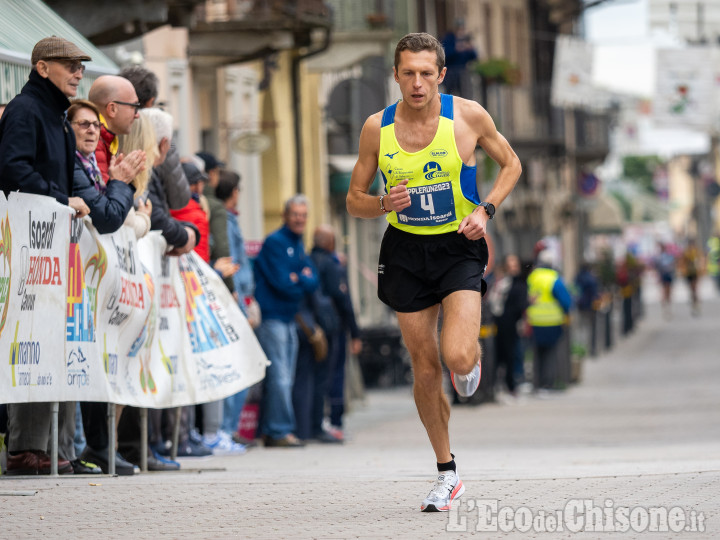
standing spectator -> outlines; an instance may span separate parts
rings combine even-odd
[[[660,252],[655,260],[655,267],[660,279],[662,287],[662,301],[663,311],[666,318],[671,318],[671,301],[672,287],[675,276],[676,268],[676,262],[675,257],[672,253],[669,244],[664,244],[660,243]]]
[[[305,403],[308,413],[309,436],[321,442],[342,442],[342,416],[344,412],[344,375],[347,333],[349,328],[352,338],[351,351],[358,355],[362,346],[347,283],[346,272],[335,251],[336,242],[334,229],[328,225],[321,225],[315,231],[311,257],[316,267],[321,293],[331,301],[328,309],[316,316],[319,321],[325,320],[324,328],[328,335],[328,357],[326,362],[306,362],[305,369],[311,373],[314,379],[309,386],[316,394],[312,397],[310,392],[295,392],[295,402]],[[331,431],[325,431],[322,426],[326,397],[329,397]],[[301,377],[301,358],[299,353],[296,377]],[[332,326],[327,319],[335,320],[336,324]],[[298,390],[298,381],[296,380],[296,390]],[[309,378],[306,372],[304,377]]]
[[[73,194],[82,198],[90,208],[90,217],[96,230],[101,234],[112,233],[122,226],[132,207],[135,187],[130,184],[145,165],[145,153],[141,150],[136,150],[125,156],[121,155],[111,157],[109,168],[109,181],[105,184],[95,158],[95,153],[100,133],[99,111],[93,103],[86,100],[74,100],[67,112],[67,118],[73,128],[77,145],[73,183]],[[73,442],[76,428],[75,417],[76,408],[74,402],[68,402],[69,406],[61,419],[59,449],[60,455],[71,462],[75,473],[100,473],[102,468],[85,459],[77,459]],[[100,408],[105,409],[107,405],[99,404]]]
[[[235,267],[235,271],[231,274],[236,298],[243,313],[248,317],[247,304],[254,299],[255,282],[252,268],[245,249],[244,241],[238,218],[237,206],[240,192],[240,176],[232,171],[222,170],[219,174],[219,180],[215,191],[217,199],[222,202],[226,212],[226,221],[228,244],[231,259]]]
[[[350,353],[355,356],[360,354],[363,346],[348,283],[347,268],[347,263],[344,253],[335,251],[334,255],[340,267],[340,289],[344,297],[343,306],[339,307],[341,331],[338,347],[334,349],[335,357],[330,359],[330,367],[328,396],[330,415],[330,425],[328,429],[332,435],[344,441],[343,418],[345,411],[345,378],[347,354],[347,334],[350,333]]]
[[[477,60],[478,56],[477,52],[473,46],[471,37],[467,32],[463,21],[461,19],[456,21],[456,28],[448,32],[442,40],[442,45],[445,51],[447,71],[443,84],[447,93],[463,96],[466,92],[463,92],[463,76],[466,72],[466,67],[468,63]]]
[[[169,208],[174,210],[184,208],[190,200],[191,192],[188,181],[180,165],[180,160],[178,152],[173,141],[164,162],[155,169],[161,181],[167,200]],[[158,78],[152,71],[140,66],[131,66],[123,69],[119,75],[129,80],[135,89],[138,100],[142,108],[149,108],[154,106],[158,97]]]
[[[92,59],[72,43],[60,37],[43,38],[34,46],[31,56],[32,69],[28,81],[19,94],[7,106],[0,121],[0,186],[6,194],[16,190],[54,197],[58,202],[70,206],[79,218],[89,213],[89,208],[81,198],[71,196],[75,151],[76,147],[74,134],[64,115],[70,104],[69,98],[75,97],[84,71],[82,62]],[[51,420],[51,404],[42,402],[12,404],[8,405],[8,454],[6,475],[50,474],[50,458],[47,454]],[[72,473],[73,469],[68,460],[59,459],[58,468],[59,473]]]
[[[172,116],[159,109],[151,108],[142,110],[143,116],[149,120],[154,130],[158,146],[159,154],[155,162],[148,189],[149,198],[152,203],[151,230],[160,230],[168,245],[168,255],[179,255],[190,252],[200,240],[199,229],[189,222],[181,222],[173,218],[170,214],[168,201],[160,178],[157,172],[157,167],[163,163],[169,151],[173,133]]]
[[[716,234],[707,241],[708,254],[707,257],[707,269],[708,275],[712,277],[719,289],[720,289],[720,235]]]
[[[153,127],[158,145],[159,154],[154,165],[148,189],[149,197],[152,202],[151,230],[160,230],[168,245],[168,255],[178,256],[192,251],[201,239],[199,229],[189,221],[180,221],[172,217],[170,213],[168,200],[165,189],[158,173],[158,168],[165,160],[170,149],[173,129],[173,121],[171,115],[157,108],[150,108],[141,110],[141,115],[149,120]],[[208,455],[212,452],[198,441],[194,440],[189,432],[183,434],[179,443],[177,455],[181,457],[199,457]]]
[[[227,233],[232,261],[237,270],[232,274],[235,291],[235,295],[241,310],[248,317],[247,305],[254,300],[254,280],[253,271],[248,257],[245,250],[244,241],[238,220],[237,206],[240,192],[240,176],[232,171],[222,170],[219,175],[219,179],[216,191],[216,196],[224,205],[226,212]],[[223,400],[223,413],[221,427],[214,439],[204,439],[205,443],[213,449],[219,448],[233,454],[232,448],[244,448],[246,445],[233,442],[233,435],[237,436],[239,422],[249,389],[245,389]],[[250,318],[251,325],[256,326]]]
[[[318,289],[306,294],[302,301],[297,319],[299,344],[293,389],[293,404],[296,420],[296,435],[302,440],[314,439],[320,442],[339,443],[343,441],[322,429],[329,370],[329,359],[334,356],[334,351],[337,346],[340,331],[339,314],[330,295],[331,288],[335,288],[331,281],[333,277],[328,271],[328,265],[324,264],[321,273],[316,263],[325,263],[325,253],[318,250],[317,239],[327,248],[326,229],[319,228],[315,230],[314,238],[315,242],[310,257],[315,265],[315,269],[319,284]],[[316,337],[321,330],[324,337],[324,346],[317,348]]]
[[[132,183],[136,187],[135,202],[137,210],[131,209],[124,224],[133,229],[138,240],[143,237],[150,231],[151,223],[152,202],[146,198],[146,192],[153,166],[159,155],[159,150],[153,127],[146,117],[140,115],[133,123],[129,134],[119,136],[120,151],[127,152],[139,149],[145,151],[145,169],[136,175]],[[135,407],[124,407],[118,426],[118,444],[121,454],[130,462],[137,465],[141,464],[141,423],[139,410]],[[148,413],[150,445],[148,449],[147,464],[148,471],[159,471],[178,470],[181,464],[161,457],[154,449],[160,445],[162,437],[160,424],[163,410],[149,409]]]
[[[282,227],[267,237],[254,265],[256,288],[256,298],[261,308],[262,321],[256,332],[259,341],[271,364],[267,369],[264,385],[261,419],[261,430],[266,446],[285,447],[298,447],[304,444],[294,435],[295,419],[292,401],[292,394],[298,346],[297,328],[294,321],[301,299],[319,285],[312,268],[312,264],[303,247],[302,237],[307,223],[308,203],[304,195],[298,194],[285,203]]]
[[[227,234],[227,215],[224,204],[217,197],[215,192],[219,182],[221,169],[226,165],[217,160],[214,155],[208,152],[198,152],[196,155],[203,161],[204,165],[205,173],[208,179],[204,187],[203,193],[207,201],[209,209],[210,231],[211,238],[210,245],[210,260],[215,261],[221,258],[230,256],[230,251]],[[231,292],[234,292],[234,284],[232,278],[226,278],[225,282]]]
[[[579,314],[579,323],[578,327],[581,343],[586,346],[587,350],[591,356],[595,356],[597,348],[596,315],[597,305],[600,300],[600,291],[598,279],[589,263],[583,262],[574,282],[578,292],[576,303]]]
[[[527,309],[528,322],[532,329],[533,338],[535,349],[535,364],[534,377],[536,390],[548,390],[553,389],[556,377],[557,359],[557,346],[562,336],[565,317],[571,306],[571,298],[568,290],[557,271],[552,268],[553,258],[550,250],[546,249],[538,254],[536,267],[527,278],[529,305]]]
[[[210,261],[216,268],[218,262],[230,256],[229,246],[227,236],[227,220],[225,206],[216,196],[215,191],[219,182],[220,170],[225,164],[217,160],[214,155],[208,152],[199,152],[195,155],[202,160],[207,180],[203,192],[209,211],[210,243]],[[221,427],[223,412],[223,400],[202,404],[202,422],[203,434],[214,440],[214,435]],[[234,284],[232,278],[224,275],[224,282],[230,292],[234,292]]]
[[[159,152],[154,132],[152,127],[147,119],[141,116],[133,122],[130,133],[119,137],[120,145],[120,151],[127,153],[137,150],[142,150],[145,155],[145,168],[136,175],[132,182],[135,189],[135,205],[137,210],[132,207],[124,224],[134,230],[137,239],[144,237],[150,229],[151,224],[150,217],[152,209],[152,203],[146,198],[146,192],[153,166]]]
[[[94,154],[96,165],[100,172],[103,184],[107,184],[110,179],[110,163],[119,150],[119,135],[126,135],[130,133],[134,122],[138,116],[139,104],[136,93],[132,85],[127,79],[112,75],[102,75],[93,83],[88,94],[89,99],[99,110],[100,134]],[[82,417],[87,444],[86,448],[82,455],[82,460],[98,464],[106,473],[109,469],[108,456],[109,435],[106,417],[108,404],[99,402],[83,402],[81,405]],[[116,452],[115,457],[115,469],[118,475],[133,475],[134,471],[133,465]],[[116,405],[116,427],[120,420],[124,406]]]
[[[104,182],[109,181],[108,170],[111,156],[117,154],[119,147],[118,135],[125,135],[130,133],[132,124],[137,117],[140,104],[132,84],[126,79],[118,76],[104,75],[95,80],[90,89],[88,96],[90,101],[96,105],[100,112],[101,129],[99,142],[95,152],[95,156]]]
[[[496,369],[500,366],[504,367],[505,382],[509,393],[515,397],[517,382],[515,376],[516,371],[517,353],[520,339],[517,328],[524,314],[528,304],[527,285],[521,274],[521,267],[519,258],[512,254],[505,257],[502,270],[504,274],[495,284],[490,292],[490,303],[497,330],[495,342]]]
[[[687,242],[687,246],[683,251],[680,260],[680,266],[683,274],[688,283],[691,293],[691,312],[694,317],[700,315],[700,306],[697,285],[700,272],[703,267],[702,255],[695,240],[691,238]]]
[[[135,177],[145,166],[145,156],[143,151],[137,149],[126,156],[122,154],[111,157],[109,168],[109,181],[105,183],[96,162],[95,154],[100,132],[99,111],[93,103],[85,100],[75,100],[68,110],[67,117],[75,132],[77,146],[73,182],[73,194],[82,198],[90,208],[90,217],[94,226],[100,234],[113,233],[122,226],[132,206],[135,189],[132,183]]]
[[[191,196],[190,200],[186,206],[179,210],[174,210],[170,209],[170,215],[177,220],[190,222],[194,224],[200,232],[200,240],[194,249],[199,256],[207,263],[210,261],[209,238],[209,222],[208,215],[202,207],[200,199],[207,176],[200,171],[192,162],[185,162],[180,164],[190,186]]]

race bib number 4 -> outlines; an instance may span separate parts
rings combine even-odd
[[[435,226],[455,221],[456,217],[452,187],[449,181],[436,184],[412,187],[407,188],[411,198],[411,205],[402,211],[397,213],[399,223],[417,226]]]

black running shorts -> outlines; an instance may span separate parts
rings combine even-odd
[[[464,235],[453,232],[436,235],[417,235],[400,230],[390,225],[385,232],[380,249],[378,272],[378,296],[381,301],[397,312],[417,312],[439,303],[450,293],[460,290],[471,290],[485,293],[487,286],[483,278],[488,262],[488,248],[484,238],[475,241],[469,240]]]

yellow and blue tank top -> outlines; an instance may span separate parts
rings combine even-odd
[[[476,182],[476,166],[471,167],[464,164],[458,152],[454,134],[453,107],[453,96],[441,94],[441,109],[438,127],[434,138],[428,146],[418,152],[407,152],[400,147],[394,132],[394,120],[397,102],[386,108],[383,113],[381,128],[378,165],[383,178],[385,192],[405,178],[409,179],[407,186],[412,205],[400,212],[389,212],[386,219],[392,226],[412,234],[433,235],[456,231],[462,219],[471,213],[480,202]]]

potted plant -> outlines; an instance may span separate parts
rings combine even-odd
[[[519,84],[521,76],[520,71],[517,65],[504,58],[493,58],[477,63],[474,70],[489,84],[496,84],[513,86]]]

